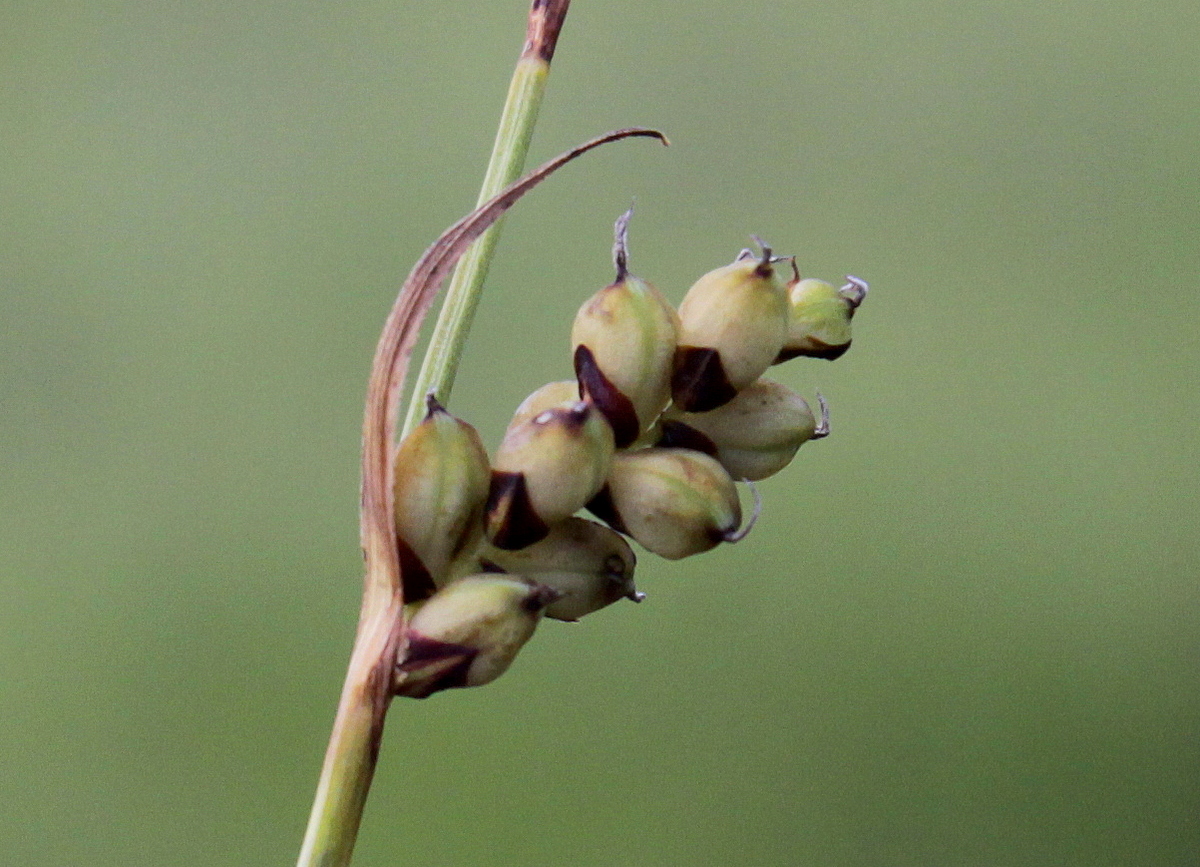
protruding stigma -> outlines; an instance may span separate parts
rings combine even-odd
[[[750,489],[754,498],[754,509],[749,519],[740,530],[731,530],[723,535],[724,542],[733,543],[741,541],[750,533],[757,521],[762,511],[762,497],[755,484],[747,479],[743,479]]]
[[[755,270],[757,274],[764,277],[769,276],[772,272],[771,263],[778,260],[772,258],[772,249],[758,235],[751,235],[752,240],[761,248],[761,256],[759,257],[759,263]]]
[[[795,256],[773,255],[771,248],[757,235],[751,235],[752,240],[760,247],[761,252],[757,255],[751,248],[745,248],[740,251],[734,261],[739,262],[748,259],[758,259],[759,263],[756,272],[761,276],[769,276],[772,272],[771,265],[785,261],[791,261],[794,270],[796,270]],[[796,271],[797,279],[799,279],[798,271]]]
[[[850,305],[852,310],[857,308],[863,301],[868,293],[869,287],[867,282],[851,275],[847,275],[845,279],[849,282],[838,290],[838,294],[846,300]]]
[[[633,214],[634,204],[633,204],[615,221],[614,228],[613,260],[616,271],[616,284],[624,281],[628,275],[628,224]]]
[[[826,437],[830,434],[830,416],[828,402],[818,390],[817,397],[821,415],[820,421],[816,426],[810,439],[814,440]]]

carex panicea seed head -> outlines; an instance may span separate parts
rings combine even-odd
[[[486,510],[486,528],[488,539],[499,548],[515,550],[537,542],[548,534],[552,525],[570,516],[584,505],[603,485],[614,452],[613,435],[607,422],[591,402],[584,400],[567,405],[551,407],[531,418],[509,427],[495,455]]]
[[[510,665],[518,652],[532,635],[547,606],[559,597],[557,592],[543,585],[514,576],[482,574],[461,578],[445,586],[426,601],[416,606],[407,627],[407,652],[396,667],[395,694],[422,699],[443,689],[484,685],[499,677]]]
[[[847,275],[847,283],[840,288],[835,288],[832,284],[812,278],[802,279],[793,259],[794,278],[787,285],[789,303],[788,334],[782,349],[776,359],[776,363],[800,356],[806,356],[834,360],[844,354],[852,344],[851,319],[865,298],[869,288],[867,282]]]
[[[733,478],[755,481],[767,478],[785,467],[804,442],[826,436],[829,431],[828,406],[818,393],[821,417],[818,422],[805,399],[782,384],[765,379],[760,379],[738,393],[733,400],[714,410],[703,413],[670,412],[661,422],[659,445],[692,448],[715,457]]]
[[[562,593],[561,597],[546,608],[546,616],[556,619],[573,621],[623,598],[639,601],[643,598],[634,585],[635,555],[627,542],[617,533],[604,525],[578,517],[571,517],[553,526],[547,537],[518,551],[505,551],[486,544],[478,557],[484,571],[498,571],[520,574]]]
[[[678,315],[655,286],[629,274],[627,260],[627,230],[632,211],[631,207],[616,222],[614,247],[615,281],[585,302],[576,315],[571,333],[575,371],[582,390],[605,416],[613,428],[616,448],[626,448],[654,421],[670,399],[670,384],[678,330]]]
[[[604,488],[587,506],[592,512],[654,553],[672,560],[709,550],[723,541],[738,541],[749,531],[749,525],[739,532],[741,509],[735,484],[726,470],[713,457],[685,448],[655,448],[616,453]]]
[[[446,581],[450,562],[457,555],[476,546],[482,533],[482,517],[490,480],[490,472],[487,455],[479,436],[472,426],[448,413],[431,392],[426,399],[427,413],[425,419],[410,432],[398,446],[395,455],[394,512],[405,600],[416,601],[427,597]]]
[[[679,308],[680,332],[674,363],[672,390],[675,405],[684,411],[703,412],[721,406],[757,379],[778,356],[787,332],[788,309],[786,292],[776,277],[770,248],[760,242],[761,255],[756,257],[747,250],[734,263],[708,272],[692,285]]]

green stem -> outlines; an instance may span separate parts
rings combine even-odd
[[[345,867],[349,865],[377,760],[386,715],[390,704],[394,663],[405,641],[402,594],[389,507],[394,406],[412,345],[404,333],[411,326],[413,340],[426,306],[411,311],[399,300],[385,327],[373,369],[364,428],[363,543],[367,569],[359,627],[297,867]],[[480,206],[510,185],[521,173],[555,47],[570,0],[533,0],[528,21],[527,39],[512,80],[480,198]],[[448,393],[497,238],[495,226],[478,238],[457,267],[418,381],[404,430],[419,421],[424,395],[432,388],[444,397]],[[430,299],[442,279],[427,276],[424,294]],[[493,209],[498,216],[525,190]]]
[[[400,597],[396,594],[394,605],[380,609],[361,623],[345,681],[297,867],[345,867],[349,864],[377,759],[385,717],[390,701],[390,685],[397,644],[402,638],[402,619],[400,613]]]
[[[534,127],[541,104],[559,31],[569,6],[569,0],[535,0],[530,15],[527,41],[513,75],[477,204],[481,205],[519,177],[523,169]],[[411,395],[401,435],[407,434],[424,416],[425,396],[432,390],[441,402],[447,402],[499,236],[499,221],[480,237],[461,259],[453,273],[419,373]]]

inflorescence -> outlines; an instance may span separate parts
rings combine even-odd
[[[837,359],[851,346],[851,320],[867,293],[867,283],[851,276],[841,288],[817,279],[801,279],[794,257],[778,257],[758,238],[759,254],[744,249],[734,262],[699,277],[676,311],[655,287],[628,272],[626,235],[631,210],[616,221],[614,251],[616,280],[582,304],[571,331],[575,380],[547,383],[520,404],[491,462],[476,430],[428,395],[426,418],[398,445],[395,458],[395,519],[408,621],[406,649],[396,668],[395,694],[421,698],[447,688],[483,685],[502,675],[543,616],[571,622],[621,599],[642,600],[633,580],[636,558],[625,536],[657,555],[674,561],[746,537],[760,506],[745,524],[735,482],[759,481],[783,470],[803,443],[829,435],[828,406],[818,393],[818,413],[796,392],[763,376],[770,366],[800,356]],[[775,273],[779,263],[789,262],[793,277],[784,284]],[[575,516],[585,508],[604,523]]]

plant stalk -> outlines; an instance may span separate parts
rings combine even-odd
[[[395,425],[401,389],[420,327],[440,286],[468,247],[520,198],[560,168],[594,148],[626,138],[649,137],[667,143],[661,132],[641,127],[608,132],[562,154],[515,182],[452,226],[420,257],[401,289],[384,325],[373,362],[363,423],[361,538],[366,566],[363,601],[357,636],[302,850],[297,867],[343,867],[348,864],[378,754],[385,716],[393,693],[396,664],[406,649],[403,586],[393,515]]]
[[[395,593],[395,602],[362,621],[354,647],[307,829],[298,861],[298,867],[342,867],[349,864],[377,760],[386,713],[389,705],[392,670],[403,628],[400,595]]]
[[[522,172],[545,89],[558,36],[571,0],[535,0],[530,11],[526,42],[513,74],[477,204],[481,205],[515,180]],[[469,248],[453,273],[408,405],[402,436],[418,424],[424,416],[425,396],[432,390],[443,404],[447,402],[499,236],[501,226],[498,221]]]
[[[298,867],[343,867],[348,864],[378,754],[384,721],[393,691],[396,664],[406,649],[403,584],[393,517],[395,425],[401,389],[422,322],[441,284],[467,248],[520,198],[560,168],[594,148],[626,138],[649,137],[668,143],[660,131],[631,127],[601,135],[553,159],[526,175],[449,228],[419,259],[401,289],[384,325],[373,362],[363,423],[361,538],[366,568],[360,624]]]
[[[529,35],[517,69],[480,206],[449,228],[418,260],[404,283],[385,322],[372,365],[363,424],[361,540],[365,563],[364,593],[355,642],[297,867],[345,867],[349,864],[378,757],[385,719],[397,681],[396,667],[407,648],[403,585],[393,515],[394,453],[399,402],[409,362],[425,316],[444,280],[472,246],[479,252],[465,309],[473,310],[494,243],[482,248],[478,243],[505,211],[536,185],[563,166],[596,147],[629,137],[653,137],[666,144],[666,138],[656,130],[633,128],[608,132],[555,158],[511,184],[494,179],[517,175],[523,162],[553,48],[570,0],[534,0],[530,14]],[[440,345],[458,345],[438,363],[425,366],[432,374],[451,382],[471,313],[455,312],[448,301],[439,322],[445,335]],[[428,391],[419,385],[415,392],[420,398]],[[490,184],[496,185],[495,195],[486,195]]]
[[[399,301],[388,321],[373,367],[364,428],[363,547],[366,564],[362,610],[354,646],[297,867],[344,867],[349,864],[377,759],[387,710],[394,664],[404,639],[403,600],[393,532],[378,517],[390,514],[390,452],[394,438],[395,404],[415,334],[400,336],[414,318],[418,327],[424,312],[403,311]],[[513,75],[478,204],[482,206],[516,179],[522,170],[548,76],[549,67],[570,0],[533,0],[528,19],[526,41]],[[494,223],[458,263],[429,350],[420,372],[404,430],[418,422],[424,394],[434,388],[442,397],[448,394],[498,235]],[[410,321],[396,323],[406,312]]]

